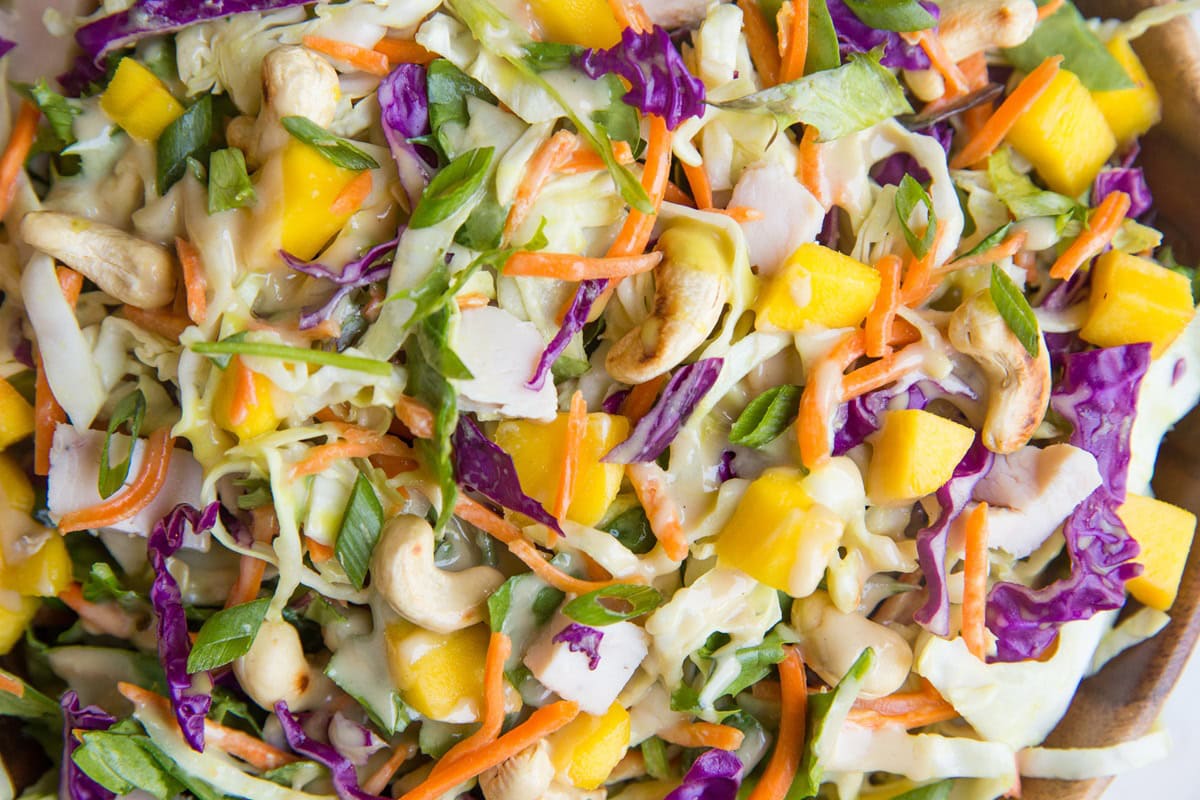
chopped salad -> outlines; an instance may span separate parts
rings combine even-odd
[[[1086,18],[1069,0],[528,0],[111,0],[84,19],[47,11],[44,24],[79,50],[67,74],[13,85],[0,110],[0,713],[23,741],[4,745],[0,797],[501,800],[965,799],[1020,796],[1021,779],[1104,777],[1165,755],[1164,731],[1090,750],[1044,746],[1084,677],[1166,625],[1197,521],[1191,512],[1154,498],[1150,485],[1160,439],[1200,398],[1196,276],[1162,240],[1138,142],[1160,120],[1163,102],[1130,42],[1197,5],[1171,2],[1124,22]],[[0,40],[0,76],[34,43]]]

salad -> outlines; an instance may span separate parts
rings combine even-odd
[[[1200,399],[1200,323],[1194,323],[1196,276],[1162,241],[1137,142],[1160,119],[1162,102],[1130,42],[1196,5],[1168,2],[1125,22],[1088,19],[1068,0],[528,0],[108,0],[88,18],[45,12],[44,26],[79,50],[67,74],[14,85],[0,107],[0,712],[9,731],[0,797],[501,800],[965,799],[1020,796],[1021,778],[1092,779],[1164,756],[1165,731],[1091,750],[1044,747],[1083,678],[1166,625],[1196,525],[1194,514],[1154,498],[1149,486],[1160,439]],[[0,76],[33,44],[0,38]]]

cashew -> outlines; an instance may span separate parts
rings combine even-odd
[[[555,775],[555,769],[550,757],[549,748],[546,739],[541,739],[534,744],[521,751],[514,756],[481,774],[479,783],[486,800],[538,800],[548,791]]]
[[[115,227],[58,212],[40,211],[26,214],[22,220],[20,234],[26,243],[73,268],[91,280],[106,293],[127,304],[141,308],[159,308],[171,302],[175,294],[175,271],[173,259],[167,249],[136,237]]]
[[[834,606],[826,592],[817,592],[793,604],[792,623],[800,638],[799,646],[806,664],[831,686],[842,678],[865,649],[872,648],[875,656],[874,665],[865,678],[861,691],[864,696],[877,697],[893,693],[903,685],[909,676],[913,660],[913,653],[907,641],[894,631],[855,613],[843,613]]]
[[[263,622],[249,650],[233,662],[233,671],[242,688],[250,698],[262,708],[269,710],[280,700],[285,700],[292,711],[300,711],[316,707],[327,695],[331,685],[322,671],[312,667],[304,654],[298,633],[292,625],[281,620],[268,620]]]
[[[993,49],[1014,47],[1022,43],[1032,34],[1037,21],[1037,6],[1034,0],[940,0],[941,13],[938,28],[939,37],[949,56],[957,62],[979,52]]]
[[[286,116],[302,116],[325,128],[333,121],[340,91],[337,73],[330,63],[320,56],[301,46],[283,45],[268,52],[262,63],[263,106],[250,128],[242,117],[231,122],[227,130],[239,147],[245,150],[248,163],[255,167],[265,161],[267,155],[287,142],[288,134],[280,121]]]
[[[1043,420],[1048,406],[1051,384],[1050,360],[1047,348],[1039,333],[1038,357],[1031,357],[1000,315],[986,291],[982,291],[963,302],[953,314],[948,327],[948,339],[957,350],[977,362],[989,383],[989,402],[982,432],[982,441],[989,450],[1004,454],[1013,453],[1027,443]]]
[[[480,566],[454,572],[441,570],[434,563],[435,546],[432,527],[421,518],[411,515],[402,515],[387,524],[375,549],[372,561],[372,580],[375,587],[396,612],[417,625],[439,633],[448,633],[468,627],[482,621],[485,599],[503,583],[504,576],[492,567]]]
[[[649,317],[619,340],[610,350],[606,358],[606,367],[611,377],[628,384],[639,384],[661,375],[679,364],[708,337],[718,322],[730,289],[729,273],[731,268],[732,254],[718,232],[695,222],[679,220],[661,234],[657,248],[665,257],[655,270],[655,297],[653,311]]]

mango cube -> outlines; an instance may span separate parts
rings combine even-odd
[[[447,634],[434,633],[402,620],[388,626],[385,632],[389,669],[393,681],[406,703],[428,718],[448,722],[466,722],[478,720],[482,708],[484,685],[484,667],[490,635],[486,625],[477,625]]]
[[[34,430],[34,414],[31,404],[7,381],[0,378],[0,450],[31,435]]]
[[[606,0],[531,0],[529,4],[546,35],[545,40],[575,44],[591,48],[607,48],[616,44],[621,38],[621,30]]]
[[[183,113],[185,109],[158,77],[136,60],[126,57],[121,60],[113,77],[100,99],[100,105],[107,115],[130,135],[143,140],[156,141],[164,129]]]
[[[815,243],[808,243],[798,248],[761,292],[756,308],[757,316],[756,327],[761,330],[797,331],[814,324],[832,328],[857,326],[864,320],[874,303],[882,282],[877,270],[850,257]]]
[[[1126,583],[1128,592],[1145,605],[1166,612],[1174,602],[1197,524],[1196,516],[1185,510],[1153,498],[1130,494],[1116,511],[1129,533],[1140,545],[1141,551],[1136,561],[1144,566],[1144,573]]]
[[[0,655],[6,655],[23,638],[25,631],[35,615],[40,604],[36,598],[23,597],[15,601],[15,607],[10,607],[6,601],[0,601]]]
[[[1117,143],[1099,107],[1077,76],[1062,69],[1031,107],[1020,115],[1008,133],[1007,140],[1013,148],[1031,162],[1037,172],[1052,190],[1076,198],[1090,187],[1099,171],[1116,149]]]
[[[27,475],[11,456],[0,454],[0,492],[4,497],[0,504],[0,508],[6,507],[28,515],[32,513],[35,501],[35,495],[34,490]]]
[[[813,592],[824,573],[824,567],[840,543],[843,526],[839,518],[822,508],[815,509],[803,485],[804,477],[799,470],[788,468],[769,469],[751,483],[733,514],[720,533],[716,546],[717,555],[722,561],[746,573],[759,582],[795,597],[804,597]]]
[[[631,733],[631,720],[628,711],[615,701],[602,716],[582,713],[573,721],[549,737],[552,761],[558,773],[578,788],[590,791],[598,788],[604,783],[628,749]]]
[[[931,494],[947,481],[974,441],[974,430],[924,410],[907,409],[890,411],[885,414],[882,427],[876,438],[867,476],[868,493],[876,504],[905,504]]]
[[[580,454],[574,493],[566,517],[580,524],[592,527],[601,520],[617,494],[624,476],[624,465],[603,463],[599,460],[629,435],[630,427],[628,418],[600,413],[592,413],[587,415],[587,425]],[[552,507],[558,488],[566,438],[568,414],[560,412],[554,421],[547,423],[525,420],[506,420],[497,427],[495,443],[512,456],[522,489],[546,508]]]
[[[1126,39],[1121,37],[1113,37],[1106,45],[1109,52],[1122,66],[1134,84],[1133,88],[1092,93],[1093,98],[1103,114],[1119,145],[1124,147],[1146,132],[1160,120],[1162,115],[1162,101],[1144,66]]]
[[[331,209],[335,200],[358,173],[335,165],[314,148],[293,138],[285,145],[282,156],[284,199],[283,211],[282,248],[293,255],[305,260],[313,258],[332,237],[346,224],[353,212],[334,214]]]
[[[257,437],[273,430],[278,426],[280,419],[275,410],[271,394],[273,383],[266,376],[246,368],[235,355],[222,373],[212,399],[212,417],[217,425],[239,437],[243,441]],[[240,390],[247,392],[250,401],[247,408],[235,417],[234,402]],[[250,387],[239,387],[240,381],[249,381]]]
[[[1151,341],[1153,346],[1152,357],[1159,357],[1189,324],[1195,312],[1190,282],[1186,277],[1146,259],[1111,250],[1099,258],[1092,269],[1092,286],[1087,319],[1079,334],[1085,341],[1104,347]]]
[[[62,536],[55,531],[43,529],[42,535],[34,534],[19,539],[13,550],[21,551],[27,541],[31,550],[19,560],[12,559],[6,562],[0,575],[0,587],[29,597],[52,597],[64,590],[73,580],[72,563]]]

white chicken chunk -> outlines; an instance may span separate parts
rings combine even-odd
[[[778,269],[785,259],[801,245],[815,240],[822,227],[825,212],[822,206],[791,172],[778,163],[762,163],[747,168],[734,188],[730,202],[731,207],[742,206],[755,209],[763,215],[761,219],[741,223],[751,264],[758,268],[760,275],[771,275]]]
[[[671,29],[696,25],[705,19],[709,3],[708,0],[643,0],[643,6],[652,23],[667,29]]]
[[[598,658],[593,662],[588,653],[581,649],[572,650],[569,641],[554,642],[554,637],[574,622],[559,612],[524,656],[524,663],[541,683],[564,699],[576,702],[584,712],[600,716],[606,712],[648,653],[648,636],[639,626],[624,621],[598,628],[602,635],[596,650]]]
[[[548,378],[538,391],[527,386],[545,345],[541,335],[532,323],[521,320],[504,310],[488,306],[464,311],[453,338],[452,348],[472,374],[472,379],[455,381],[460,395],[459,406],[461,410],[489,416],[524,418],[548,421],[554,418],[557,407],[557,398],[553,381]]]
[[[988,503],[989,544],[1020,558],[1030,555],[1043,543],[1077,506],[1102,483],[1094,456],[1086,451],[1068,444],[1057,444],[1044,448],[1028,446],[1011,454],[997,457],[994,466],[975,488],[974,498]]]

